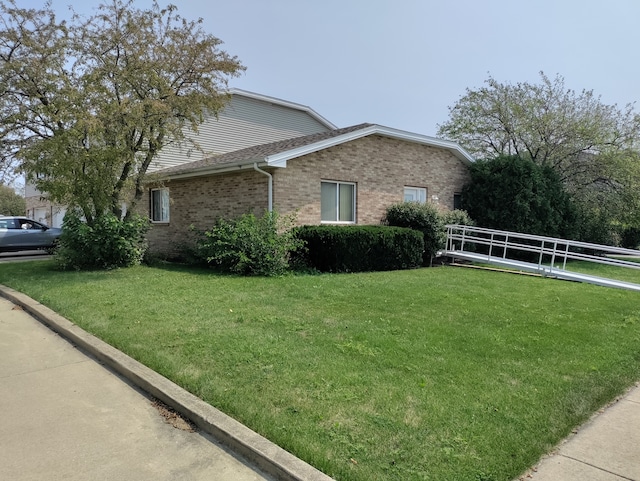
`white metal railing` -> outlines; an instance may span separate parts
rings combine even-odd
[[[588,243],[563,239],[461,225],[447,225],[447,235],[446,248],[442,255],[454,257],[465,257],[470,259],[492,263],[498,262],[505,265],[507,261],[512,262],[515,268],[521,265],[538,271],[544,275],[566,270],[568,260],[578,260],[636,269],[640,269],[640,263],[611,256],[627,256],[640,258],[640,251],[636,250]],[[516,253],[529,253],[527,262],[520,262]],[[532,257],[537,257],[537,262],[532,262]]]

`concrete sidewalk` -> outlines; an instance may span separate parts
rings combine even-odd
[[[53,311],[18,291],[0,285],[0,438],[0,480],[148,480],[327,481],[331,478],[155,372],[88,333]],[[174,425],[187,429],[189,421],[200,432],[189,432],[165,423],[165,417],[170,418]],[[154,405],[150,396],[162,403]]]
[[[640,481],[640,387],[636,386],[624,396],[595,415],[574,434],[569,437],[527,474],[518,479],[530,481]]]
[[[184,423],[181,430],[167,423],[148,397],[93,359],[84,354],[6,299],[0,299],[0,479],[5,480],[224,480],[261,481],[271,479],[229,452],[209,436],[186,430],[189,426]]]

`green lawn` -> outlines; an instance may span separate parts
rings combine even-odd
[[[640,268],[636,269],[625,267],[614,266],[581,261],[574,261],[567,264],[567,269],[573,271],[587,274],[640,284]],[[640,263],[640,258],[627,258],[624,260]]]
[[[640,378],[640,294],[590,285],[496,272],[448,267],[382,273],[286,276],[279,278],[239,278],[173,266],[84,273],[53,272],[50,261],[0,265],[0,282],[30,295],[101,338],[154,369],[338,480],[432,480],[509,481],[525,470],[593,412]]]

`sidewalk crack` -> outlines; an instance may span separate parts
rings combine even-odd
[[[591,467],[603,472],[610,474],[619,478],[623,480],[632,481],[637,481],[636,479],[627,477],[618,473],[605,469],[601,467],[577,458],[570,456],[562,454],[557,454],[563,457],[580,463]]]

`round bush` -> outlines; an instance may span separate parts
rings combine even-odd
[[[428,203],[408,202],[404,202],[392,205],[386,210],[385,223],[391,226],[410,228],[422,232],[424,242],[423,265],[430,265],[432,259],[440,249],[444,247],[446,240],[445,224],[440,212],[436,206]]]
[[[301,242],[294,237],[291,227],[294,221],[293,217],[280,217],[277,212],[267,212],[261,217],[257,217],[253,214],[246,214],[236,219],[229,220],[222,218],[218,219],[211,228],[201,233],[196,243],[194,254],[197,261],[227,272],[245,275],[252,275],[271,276],[280,275],[289,270],[289,255],[301,246]]]
[[[105,213],[97,217],[91,226],[86,223],[79,212],[75,210],[70,210],[66,213],[63,223],[63,227],[55,257],[58,267],[65,270],[107,269],[137,265],[141,263],[147,248],[145,236],[149,226],[148,219],[138,216],[134,216],[127,220],[121,220],[111,213]]]

